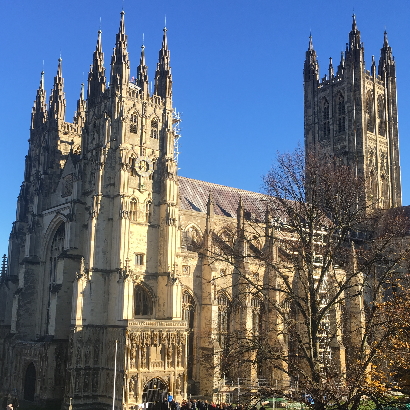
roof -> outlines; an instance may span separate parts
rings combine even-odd
[[[209,195],[211,195],[214,203],[214,214],[229,217],[236,217],[236,212],[241,198],[245,212],[245,218],[250,219],[264,221],[268,198],[267,195],[207,182],[178,176],[180,195],[180,209],[206,213]]]

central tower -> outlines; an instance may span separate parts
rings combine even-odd
[[[371,71],[365,69],[364,48],[354,14],[352,28],[349,34],[349,41],[346,45],[346,50],[342,52],[339,65],[335,68],[330,57],[328,73],[320,80],[318,60],[310,37],[304,65],[304,133],[306,153],[322,154],[330,154],[354,169],[358,176],[365,179],[364,197],[368,203],[375,207],[384,209],[401,206],[401,189],[399,155],[395,61],[385,32],[378,67],[372,55]]]

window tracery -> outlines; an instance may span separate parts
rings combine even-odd
[[[224,292],[220,292],[217,297],[218,307],[218,339],[221,349],[227,349],[227,340],[229,332],[230,314],[230,302],[227,296]]]
[[[144,287],[140,285],[137,285],[134,290],[134,316],[151,316],[153,308],[152,297]]]
[[[194,352],[194,330],[195,316],[196,306],[195,301],[192,295],[186,290],[184,290],[182,296],[182,320],[187,321],[188,325],[187,352],[187,375],[189,379],[192,379],[193,374]]]
[[[201,235],[199,231],[195,226],[191,225],[187,227],[183,233],[183,244],[185,248],[189,251],[196,251],[200,248],[201,242]]]
[[[155,118],[151,121],[151,138],[156,139],[158,139],[158,120],[159,119]]]
[[[138,117],[137,113],[132,113],[130,117],[130,132],[133,133],[137,134],[138,132]]]
[[[132,198],[130,202],[130,220],[136,222],[134,221],[138,221],[138,201],[136,198]]]
[[[330,136],[330,108],[328,100],[325,98],[323,98],[322,103],[322,130],[323,138],[329,138]]]
[[[337,129],[338,133],[342,133],[345,132],[345,102],[343,94],[339,92],[338,94],[337,101]]]
[[[379,117],[378,134],[384,136],[385,136],[386,130],[385,111],[385,104],[384,97],[380,95],[378,98],[378,119]]]
[[[366,100],[366,104],[367,124],[367,130],[370,132],[374,132],[375,125],[374,114],[374,107],[373,94],[370,90],[367,94]]]

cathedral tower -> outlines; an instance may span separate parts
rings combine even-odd
[[[304,127],[305,149],[307,153],[324,153],[333,155],[354,169],[358,176],[363,177],[365,181],[364,194],[367,202],[378,208],[384,209],[401,206],[401,189],[399,155],[396,84],[395,62],[385,31],[378,67],[373,56],[370,72],[365,69],[364,48],[356,22],[355,16],[353,16],[352,28],[349,34],[349,39],[338,66],[334,68],[331,58],[327,73],[321,80],[319,76],[319,65],[311,36],[304,65]]]

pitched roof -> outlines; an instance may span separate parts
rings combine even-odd
[[[268,196],[263,194],[225,186],[208,182],[178,176],[180,195],[180,208],[184,210],[188,210],[206,213],[209,194],[211,194],[214,204],[214,213],[217,215],[232,217],[236,217],[236,213],[240,199],[242,199],[246,219],[251,219],[263,221],[267,206]]]

